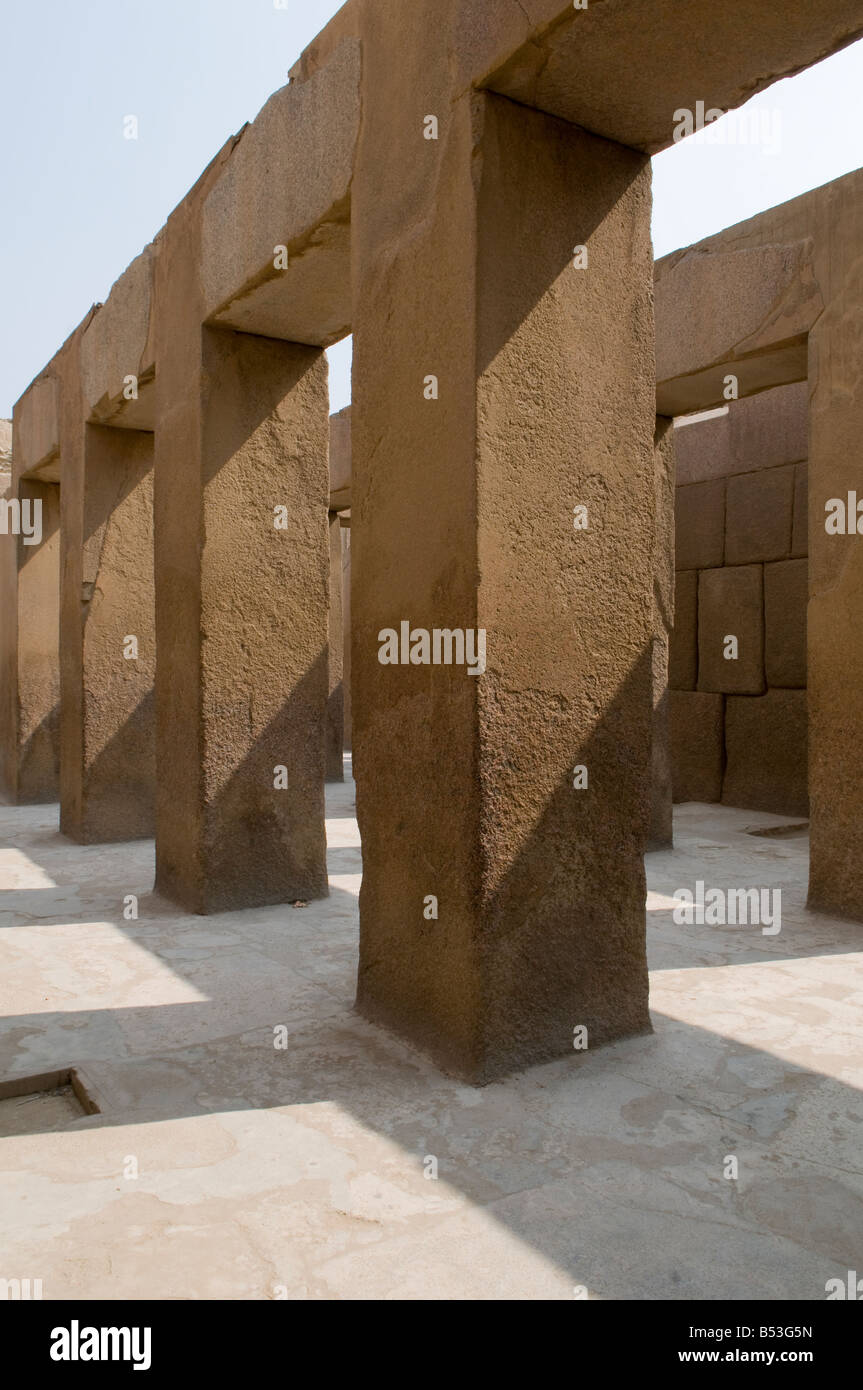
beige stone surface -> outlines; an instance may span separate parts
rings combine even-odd
[[[41,507],[41,542],[37,545],[26,544],[10,532],[0,535],[0,745],[0,781],[3,793],[11,802],[51,802],[57,799],[59,771],[59,589],[60,577],[59,494],[56,485],[20,480],[13,489],[11,475],[6,474],[2,497],[30,502],[33,518],[37,504]]]
[[[351,503],[351,408],[347,407],[330,417],[330,505],[332,509],[349,508]]]
[[[168,219],[156,265],[157,426],[155,460],[157,687],[157,886],[167,897],[198,913],[316,897],[326,892],[323,798],[328,687],[327,620],[329,597],[327,363],[320,348],[205,325],[203,206],[230,166],[238,145],[227,143],[188,198]],[[276,508],[286,508],[287,527],[276,527]]]
[[[673,794],[675,803],[719,801],[721,796],[724,755],[724,700],[722,695],[693,691],[671,690],[670,695],[670,715],[672,748]]]
[[[6,538],[17,551],[17,617],[14,629],[17,636],[17,677],[13,684],[17,726],[17,762],[13,797],[21,802],[53,802],[58,795],[60,742],[59,615],[60,555],[60,492],[56,484],[21,481],[18,486],[19,497],[41,505],[42,540],[37,546]],[[7,608],[3,622],[12,616]]]
[[[653,153],[671,143],[682,87],[698,92],[708,107],[733,108],[775,81],[825,57],[848,44],[863,31],[857,0],[823,0],[816,10],[795,0],[793,5],[764,0],[755,16],[748,0],[730,0],[719,11],[706,0],[693,0],[684,15],[672,0],[593,0],[585,10],[576,10],[570,0],[502,0],[492,9],[487,0],[445,0],[434,7],[438,28],[448,42],[457,91],[479,82],[522,104],[549,112],[616,142]],[[371,31],[380,11],[376,0],[348,0],[291,69],[291,77],[307,78],[327,63],[345,40]],[[421,32],[424,14],[418,10],[417,27]]]
[[[675,436],[677,485],[682,485],[797,462],[808,458],[808,385],[806,381],[787,385],[733,402],[722,414],[706,420],[688,423],[686,417],[679,421]],[[700,316],[707,307],[698,303],[690,310]],[[658,321],[657,332],[662,332],[663,324]]]
[[[343,777],[344,720],[344,691],[343,668],[344,640],[342,604],[343,589],[342,548],[342,530],[338,514],[330,510],[329,517],[329,615],[327,653],[328,661],[328,684],[326,750],[326,776],[328,781],[341,781]]]
[[[795,470],[794,512],[791,555],[796,558],[808,556],[808,463],[798,463]]]
[[[804,381],[807,373],[807,335],[823,306],[813,260],[813,246],[810,238],[795,243],[709,249],[703,243],[663,258],[656,266],[657,363],[657,410],[673,416],[723,405],[728,374],[735,376],[740,397],[790,383]]]
[[[655,439],[655,519],[653,599],[654,611],[654,635],[652,648],[653,716],[650,777],[651,795],[650,824],[647,845],[649,850],[672,848],[673,837],[669,688],[670,646],[675,617],[675,578],[674,561],[675,539],[674,507],[675,491],[675,461],[673,420],[657,416]]]
[[[360,45],[348,38],[335,50],[330,61],[304,81],[296,80],[273,94],[252,124],[245,127],[202,206],[201,267],[204,315],[213,321],[250,333],[324,346],[344,336],[351,324],[350,255],[350,192],[359,120]],[[282,244],[288,251],[288,269],[276,269],[275,249]]]
[[[675,578],[675,610],[674,629],[670,640],[669,683],[673,690],[695,690],[697,682],[698,656],[698,642],[697,631],[698,625],[697,596],[698,574],[696,570],[678,571]]]
[[[80,698],[63,704],[63,832],[87,844],[152,836],[154,828],[156,763],[155,747],[154,686],[156,664],[153,555],[153,435],[146,432],[87,425],[85,433],[83,495],[78,541],[82,549],[80,614],[77,633],[65,633],[67,658],[73,641],[79,642]],[[71,516],[66,523],[70,542],[73,536]],[[69,484],[71,469],[64,473]]]
[[[764,689],[764,622],[762,565],[751,565],[704,570],[699,574],[698,599],[698,642],[699,648],[698,687],[700,691],[746,694],[760,694]],[[737,638],[737,656],[726,656],[728,637]]]
[[[728,805],[765,810],[790,816],[806,817],[810,813],[807,786],[807,696],[805,690],[771,690],[761,697],[731,697],[727,700],[725,737],[727,761],[723,783],[722,800]]]
[[[726,484],[724,478],[677,487],[675,493],[675,562],[678,570],[722,567],[725,557]]]
[[[791,555],[795,468],[789,465],[736,476],[729,479],[727,484],[726,515],[725,564],[732,566],[747,565],[754,562],[783,560]]]
[[[15,456],[16,476],[37,468],[59,452],[59,417],[58,384],[56,375],[43,375],[35,380],[15,405],[14,414]]]
[[[114,284],[107,300],[93,317],[81,339],[81,371],[84,402],[96,422],[139,430],[153,430],[155,426],[155,394],[152,380],[155,372],[155,351],[152,296],[153,292],[153,262],[158,249],[158,240],[141,253]],[[131,376],[137,378],[133,387],[127,380]]]
[[[808,563],[806,558],[764,565],[765,636],[765,673],[768,686],[793,688],[807,686],[807,631]]]
[[[77,1060],[105,1109],[57,1129],[35,1114],[27,1132],[0,1140],[3,1273],[42,1276],[45,1299],[538,1300],[572,1301],[577,1284],[593,1299],[822,1301],[826,1281],[856,1266],[863,1189],[859,1145],[863,1080],[858,1040],[863,964],[858,935],[849,924],[805,910],[806,840],[753,837],[779,817],[694,805],[676,811],[676,851],[649,857],[647,909],[654,1033],[565,1058],[480,1089],[447,1079],[415,1051],[352,1012],[360,854],[349,784],[329,789],[331,898],[302,910],[278,907],[225,915],[205,925],[148,898],[154,860],[148,843],[89,851],[56,837],[56,811],[0,808],[3,931],[0,931],[0,1056],[4,1075],[26,1075]],[[782,931],[772,939],[751,928],[676,926],[671,895],[699,881],[782,888]],[[123,920],[122,897],[140,894],[140,919]],[[726,1154],[740,1158],[738,1182],[722,1178]],[[288,1029],[287,1050],[273,1050],[275,1026]],[[428,1155],[437,1159],[438,1180],[424,1178]],[[126,1178],[128,1155],[136,1157],[138,1178]]]

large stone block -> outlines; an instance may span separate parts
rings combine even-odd
[[[673,794],[675,803],[692,801],[715,802],[721,798],[723,762],[723,696],[687,691],[671,691],[671,719]]]
[[[59,419],[58,382],[56,374],[42,376],[35,380],[14,406],[14,474],[17,479],[23,473],[36,468],[59,452]]]
[[[765,634],[765,674],[768,687],[804,688],[807,683],[807,632],[808,562],[805,558],[766,565],[764,570]]]
[[[699,576],[698,601],[698,687],[700,691],[759,695],[764,689],[764,637],[762,565],[705,570]],[[736,657],[725,656],[734,650],[728,638],[736,638]]]
[[[350,508],[351,503],[351,407],[347,407],[330,417],[330,445],[329,452],[330,474],[330,509]]]
[[[796,558],[808,556],[808,503],[809,471],[807,463],[803,462],[796,466],[795,473],[793,529],[792,534],[792,557]]]
[[[805,381],[807,366],[807,333],[823,307],[813,267],[811,241],[718,251],[708,255],[698,246],[665,258],[656,265],[657,373],[657,411],[678,416],[723,405],[728,374],[736,376],[740,396],[748,396],[788,382]],[[776,320],[782,320],[782,332],[777,342]]]
[[[678,570],[715,567],[723,565],[725,524],[725,481],[722,479],[677,487],[675,501],[675,534],[676,566]]]
[[[346,35],[321,69],[292,81],[270,97],[254,121],[240,133],[221,172],[206,197],[202,215],[200,272],[206,318],[248,333],[322,346],[344,337],[351,323],[350,254],[350,199],[354,152],[359,124],[360,44]],[[276,254],[277,245],[288,249],[287,266]]]
[[[723,783],[722,800],[724,804],[790,816],[807,816],[809,812],[807,784],[807,697],[805,691],[771,690],[761,697],[730,697],[726,703],[726,768]]]
[[[730,477],[727,486],[725,558],[727,565],[744,565],[764,561],[774,561],[789,557],[791,553],[795,469],[792,465]]]
[[[675,497],[673,420],[657,416],[655,440],[655,520],[653,597],[654,601],[654,638],[652,648],[653,694],[654,711],[651,768],[651,817],[648,850],[658,850],[673,847],[673,825],[670,728],[669,679],[670,643],[674,620],[675,586],[674,553],[674,507]]]
[[[106,302],[95,314],[83,333],[81,341],[81,385],[86,408],[103,424],[152,431],[155,424],[155,407],[153,383],[155,348],[153,336],[152,290],[155,247],[151,245],[134,260],[113,286]],[[133,389],[129,377],[135,377]]]
[[[342,533],[338,513],[330,511],[329,517],[330,565],[330,592],[328,638],[328,686],[326,748],[326,781],[343,781],[344,711],[343,662],[344,639],[343,630],[343,608]]]
[[[678,486],[741,473],[747,473],[805,460],[808,453],[808,383],[804,381],[782,386],[734,402],[701,418],[678,419],[675,438]]]
[[[697,603],[698,573],[695,569],[677,572],[675,588],[675,610],[674,627],[670,641],[669,682],[672,689],[683,690],[692,690],[696,689],[698,664],[697,631]]]

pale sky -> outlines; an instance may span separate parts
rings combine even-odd
[[[111,285],[154,234],[228,136],[254,117],[273,90],[281,86],[298,55],[341,5],[335,0],[257,0],[17,0],[0,0],[0,24],[4,61],[0,95],[0,306],[0,416],[11,416],[12,404],[95,302],[106,300]],[[721,145],[693,136],[655,159],[654,245],[658,257],[863,165],[858,94],[863,90],[863,41],[804,74],[777,84],[746,107],[758,110],[760,144],[742,143],[739,128]],[[337,410],[350,399],[350,340],[331,351],[331,405]],[[140,135],[136,142],[123,137],[123,121],[137,115]],[[733,112],[712,134],[736,120]]]

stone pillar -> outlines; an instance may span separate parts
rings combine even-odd
[[[431,1052],[443,1066],[478,1083],[544,1058],[573,1054],[574,1030],[585,1027],[590,1046],[649,1029],[643,854],[649,828],[653,626],[655,393],[649,162],[644,156],[503,98],[476,92],[454,97],[433,7],[425,6],[420,31],[436,53],[399,29],[419,24],[419,16],[386,12],[364,48],[364,116],[351,206],[355,262],[353,473],[352,481],[354,750],[364,862],[358,1008]],[[413,629],[486,630],[487,669],[474,677],[463,664],[382,665],[380,633],[406,622]],[[439,140],[421,138],[425,112],[440,116]],[[587,769],[588,787],[575,790],[575,768]],[[588,529],[574,529],[580,507],[587,507]]]
[[[327,611],[329,594],[328,489],[328,379],[323,350],[199,325],[187,312],[195,302],[186,278],[195,274],[193,242],[184,238],[182,217],[176,230],[170,225],[157,276],[156,578],[158,657],[157,712],[158,783],[156,889],[188,909],[203,914],[327,895],[324,811],[325,737],[328,692]]]
[[[860,377],[860,302],[863,286],[856,259],[863,227],[859,216],[848,226],[847,214],[842,224],[847,236],[834,247],[837,293],[810,335],[809,580],[807,673],[809,717],[810,870],[809,907],[863,922],[863,761],[859,752],[863,713],[863,519],[849,507],[849,493],[863,501],[858,455],[863,421],[863,384]],[[845,511],[845,534],[827,534],[828,501],[841,500]]]
[[[343,633],[343,707],[344,747],[346,751],[352,751],[352,699],[351,666],[351,530],[349,525],[342,528],[342,611]]]
[[[651,761],[651,818],[648,851],[673,848],[673,811],[669,671],[669,649],[674,620],[675,578],[675,532],[674,507],[675,479],[673,418],[656,416],[655,453],[656,536],[653,595],[655,624],[652,655],[653,693],[653,735]]]
[[[330,589],[328,660],[329,684],[326,739],[326,780],[332,782],[342,782],[344,778],[343,752],[344,742],[343,638],[342,597],[342,545],[340,520],[337,512],[329,511],[329,526],[330,566],[329,571]]]
[[[82,844],[145,838],[153,834],[155,795],[154,719],[153,434],[81,423],[75,413],[73,365],[70,361],[64,374],[61,457],[63,603],[61,637],[61,831]]]
[[[3,690],[2,727],[4,793],[16,804],[56,802],[59,792],[59,643],[60,505],[58,485],[22,479],[9,485],[5,499],[18,501],[31,526],[41,514],[40,526],[27,537],[9,532],[0,536],[2,552],[2,680]]]

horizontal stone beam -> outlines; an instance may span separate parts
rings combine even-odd
[[[605,137],[652,154],[673,144],[677,111],[704,100],[705,108],[734,109],[776,81],[822,60],[863,34],[863,12],[858,0],[780,0],[722,0],[686,0],[590,0],[580,5],[553,0],[520,0],[517,6],[532,30],[525,41],[481,83],[514,100],[564,118]],[[484,23],[488,41],[477,47],[474,81],[483,73],[483,63],[508,40],[517,23],[498,24],[496,6],[494,24]],[[488,0],[463,0],[463,7],[478,28]]]
[[[669,256],[656,264],[655,279],[657,410],[664,415],[676,416],[720,406],[730,398],[725,392],[727,375],[734,375],[740,398],[776,386],[807,379],[807,335],[824,306],[815,273],[811,239],[792,244],[709,251],[699,247]]]
[[[55,468],[59,450],[58,385],[57,376],[44,374],[31,384],[16,403],[14,409],[14,472],[16,478],[42,476],[45,469]]]
[[[349,508],[351,504],[351,408],[347,407],[330,417],[330,452],[329,456],[330,484],[330,510],[338,511]]]
[[[447,28],[456,88],[485,87],[518,102],[563,118],[601,136],[652,154],[674,143],[677,111],[704,100],[705,108],[734,109],[775,82],[822,60],[863,35],[863,10],[855,0],[725,0],[686,0],[503,0],[441,0],[440,25]],[[306,50],[291,72],[305,79],[328,62],[340,43],[360,36],[365,25],[374,22],[378,0],[349,0]]]
[[[155,426],[155,408],[153,379],[155,374],[155,348],[152,329],[153,266],[159,239],[136,258],[114,284],[105,303],[98,308],[82,337],[80,363],[84,404],[91,412],[92,422],[139,430],[153,430]]]
[[[245,128],[203,208],[201,273],[207,321],[254,334],[326,347],[351,331],[350,192],[359,122],[360,46],[354,38],[341,42],[324,66],[304,80],[298,77],[272,96],[253,123]]]

